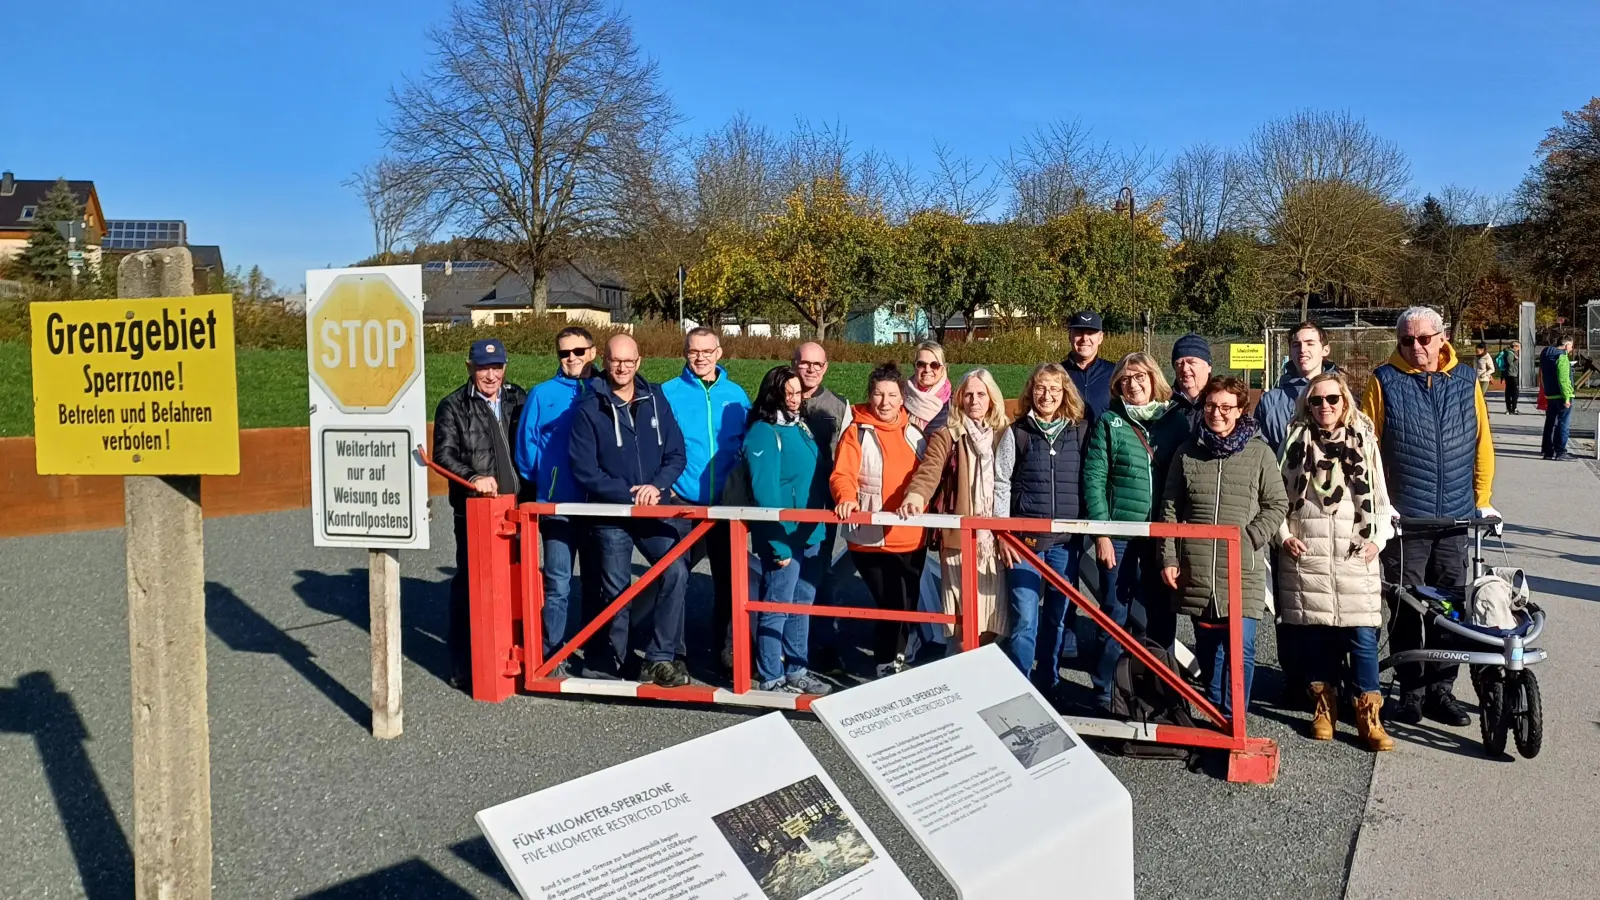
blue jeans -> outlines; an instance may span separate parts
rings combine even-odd
[[[942,590],[942,565],[937,552],[924,554],[924,562],[919,582],[917,612],[944,613]],[[923,660],[936,660],[944,656],[947,638],[944,625],[919,623],[909,626],[916,630],[921,642],[916,655]]]
[[[1547,458],[1558,456],[1567,452],[1570,430],[1571,403],[1550,397],[1547,401],[1546,417],[1543,430],[1542,443],[1542,455]]]
[[[1063,593],[1045,584],[1043,577],[1030,563],[1021,562],[1008,571],[1011,634],[1004,642],[1004,650],[1025,676],[1032,675],[1034,682],[1043,690],[1053,689],[1059,679],[1059,661],[1064,634],[1068,601]],[[1077,569],[1079,553],[1077,543],[1057,543],[1038,555],[1051,569],[1071,581]],[[1041,594],[1043,594],[1043,609],[1041,614]],[[1037,658],[1038,671],[1034,671]]]
[[[574,559],[580,562],[586,609],[594,607],[601,585],[600,563],[591,530],[584,520],[570,520],[564,517],[546,516],[539,519],[542,548],[540,559],[544,592],[544,604],[541,611],[544,657],[548,659],[564,643],[568,630]]]
[[[1341,662],[1347,651],[1351,658],[1356,691],[1366,693],[1380,690],[1378,659],[1378,629],[1374,627],[1297,626],[1302,650],[1305,655],[1305,673],[1309,681],[1326,683],[1337,686],[1341,676]]]
[[[1231,664],[1228,658],[1228,624],[1226,620],[1203,623],[1195,618],[1196,647],[1195,653],[1208,699],[1225,713],[1231,715]],[[1255,667],[1255,644],[1258,620],[1246,617],[1239,620],[1242,628],[1244,683],[1244,697],[1248,708]]]
[[[598,602],[602,609],[627,590],[633,580],[632,555],[636,546],[651,565],[663,558],[679,541],[679,533],[670,520],[630,519],[626,520],[601,520],[594,525],[593,534],[600,551],[601,585]],[[648,635],[645,645],[645,659],[649,663],[675,660],[682,631],[688,568],[681,555],[658,578],[655,604],[633,624]],[[629,660],[630,604],[618,610],[609,627],[609,648],[602,643],[598,633],[586,649],[586,661],[589,667],[605,670],[619,668]]]
[[[755,614],[756,644],[756,673],[762,684],[780,680],[787,675],[798,675],[807,671],[810,616],[763,612]],[[760,601],[811,605],[830,560],[823,544],[807,547],[782,568],[764,553],[755,555],[760,571]]]
[[[1102,588],[1101,608],[1119,627],[1130,628],[1130,612],[1138,601],[1147,549],[1142,543],[1131,544],[1127,539],[1112,539],[1116,565],[1108,567],[1101,561],[1097,561]],[[1123,647],[1104,630],[1094,627],[1093,643],[1087,649],[1089,670],[1098,701],[1103,707],[1110,704],[1113,678],[1116,666],[1123,654]],[[1143,632],[1142,624],[1136,631]]]

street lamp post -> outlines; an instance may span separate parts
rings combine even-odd
[[[1121,188],[1118,197],[1119,206],[1125,204],[1130,224],[1128,256],[1129,271],[1130,311],[1138,306],[1137,277],[1138,273],[1137,260],[1137,231],[1135,197],[1131,185],[1126,185]],[[1150,340],[1150,317],[1147,309],[1144,315],[1139,317],[1143,322],[1145,334],[1144,339],[1145,351],[1149,352]]]

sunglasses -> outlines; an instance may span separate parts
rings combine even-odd
[[[927,370],[938,371],[943,367],[943,363],[935,362],[918,361],[914,363],[915,368],[919,370]]]
[[[1402,346],[1409,348],[1419,344],[1424,347],[1429,346],[1433,341],[1441,336],[1438,332],[1433,334],[1410,336],[1403,336],[1399,339]]]
[[[568,349],[558,349],[557,354],[560,359],[575,358],[581,357],[592,349],[592,346]]]
[[[1307,404],[1314,407],[1330,406],[1328,407],[1336,407],[1341,405],[1343,400],[1342,396],[1338,395],[1316,395],[1307,397]]]

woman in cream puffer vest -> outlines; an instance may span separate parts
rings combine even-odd
[[[1377,442],[1370,420],[1358,410],[1342,375],[1328,372],[1312,379],[1301,397],[1279,457],[1291,508],[1277,535],[1278,554],[1277,603],[1284,624],[1308,626],[1302,651],[1315,707],[1311,736],[1319,740],[1332,740],[1337,715],[1339,662],[1349,652],[1357,689],[1357,727],[1362,740],[1374,751],[1393,749],[1379,721],[1382,699],[1378,679],[1377,637],[1382,624],[1382,593],[1379,551],[1393,535],[1393,516]]]

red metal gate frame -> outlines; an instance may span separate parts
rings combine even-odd
[[[978,647],[977,604],[962,604],[958,615],[849,607],[788,604],[749,599],[748,522],[842,523],[831,511],[725,507],[639,506],[576,503],[515,505],[512,497],[469,498],[467,520],[474,699],[498,703],[520,690],[530,693],[613,696],[681,702],[701,702],[808,711],[813,696],[751,689],[751,613],[762,612],[958,626],[964,651]],[[1245,714],[1225,715],[1181,675],[1159,664],[1142,645],[1043,561],[1013,532],[1073,534],[1130,538],[1221,540],[1227,545],[1230,708],[1244,711],[1241,613],[1241,530],[1234,526],[990,518],[926,515],[905,519],[882,513],[856,513],[842,521],[851,524],[903,525],[960,531],[962,558],[977,559],[977,530],[991,530],[1130,654],[1151,668],[1218,728],[1193,728],[1082,717],[1064,717],[1082,734],[1229,751],[1229,781],[1271,784],[1278,772],[1278,749],[1272,740],[1247,736]],[[731,690],[699,683],[671,689],[640,682],[548,677],[551,672],[608,623],[719,521],[727,521],[732,549],[733,682]],[[545,516],[695,520],[691,530],[572,639],[546,659],[542,639],[543,580],[540,571],[540,519]],[[977,595],[977,566],[962,565],[962,596]]]

